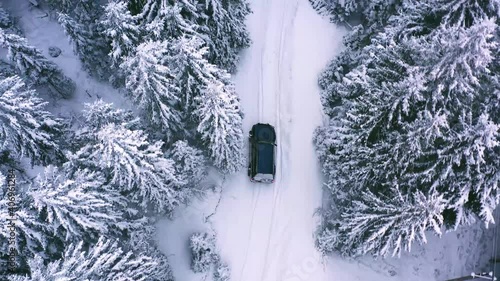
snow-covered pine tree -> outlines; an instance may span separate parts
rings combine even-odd
[[[15,67],[11,64],[3,60],[0,60],[0,79],[4,79],[9,77],[17,75],[17,71]]]
[[[105,12],[100,22],[104,34],[109,41],[111,46],[110,56],[114,65],[118,66],[122,62],[125,57],[133,54],[135,49],[139,43],[140,30],[140,26],[136,24],[136,20],[127,8],[127,4],[122,1],[110,1],[105,7]]]
[[[12,20],[9,13],[8,13],[2,5],[0,2],[0,28],[7,28],[11,26],[12,24]]]
[[[203,272],[207,272],[215,261],[219,259],[218,258],[215,242],[215,236],[211,234],[207,233],[194,233],[190,238],[190,247],[192,255],[191,268],[195,273]]]
[[[173,277],[171,269],[167,258],[164,254],[159,251],[158,245],[157,231],[154,220],[149,220],[151,221],[138,228],[131,231],[130,235],[130,239],[128,242],[132,251],[139,254],[148,256],[157,264],[155,272],[149,276],[150,280],[161,281],[172,281]]]
[[[314,8],[324,15],[329,15],[333,22],[350,22],[354,20],[361,20],[363,26],[370,29],[374,26],[382,27],[392,14],[394,14],[400,6],[403,1],[401,0],[364,0],[360,1],[352,0],[309,0]]]
[[[104,81],[108,78],[110,70],[109,63],[110,65],[110,59],[108,55],[109,51],[109,47],[104,39],[97,31],[94,24],[80,23],[67,14],[59,13],[58,16],[58,21],[65,33],[68,37],[73,46],[74,53],[79,57],[85,70],[87,70],[92,76]]]
[[[500,199],[498,188],[498,180],[500,175],[498,150],[500,146],[500,124],[492,118],[500,109],[497,103],[491,102],[498,99],[497,93],[500,86],[497,70],[500,62],[494,57],[499,51],[500,45],[493,39],[499,28],[495,21],[487,19],[481,20],[476,19],[474,24],[469,27],[452,27],[439,29],[431,34],[431,41],[422,44],[422,60],[427,63],[431,81],[427,86],[433,94],[428,101],[430,114],[441,116],[440,126],[444,133],[437,139],[421,136],[422,142],[433,148],[434,154],[438,156],[434,163],[432,172],[427,178],[433,175],[437,184],[445,190],[449,191],[458,215],[454,226],[471,222],[470,217],[462,214],[473,213],[480,216],[486,224],[493,223],[493,212]]]
[[[179,140],[173,144],[169,155],[176,163],[175,167],[179,176],[183,177],[185,182],[195,187],[199,185],[202,180],[206,177],[208,173],[207,168],[207,161],[204,156],[202,151],[196,148],[192,147],[185,141]]]
[[[157,41],[149,41],[139,45],[133,55],[124,59],[120,67],[126,78],[126,87],[130,95],[143,111],[146,116],[147,120],[165,132],[169,138],[178,133],[182,128],[180,106],[180,94],[175,79],[175,74],[168,65],[170,61],[168,51],[169,46],[166,41],[161,42]]]
[[[245,20],[246,16],[251,12],[247,0],[234,0],[230,1],[216,0],[199,0],[199,9],[203,11],[203,15],[199,18],[199,32],[209,48],[208,59],[210,62],[230,72],[234,72],[239,58],[239,52],[250,45],[250,41],[249,34],[246,28]]]
[[[47,103],[38,97],[34,90],[27,88],[19,77],[14,76],[0,80],[0,151],[8,150],[19,157],[28,157],[35,164],[46,164],[58,160],[62,157],[60,150],[58,138],[62,133],[62,122],[44,109]]]
[[[63,258],[45,265],[43,258],[37,255],[29,263],[31,276],[15,276],[11,277],[10,281],[36,281],[59,280],[70,280],[75,281],[98,280],[106,281],[119,280],[136,280],[140,281],[151,280],[149,277],[154,276],[157,264],[149,257],[144,255],[135,255],[131,252],[125,251],[118,246],[118,242],[101,238],[98,242],[86,251],[83,246],[83,242],[72,244],[65,250]]]
[[[250,44],[249,34],[244,23],[245,18],[250,12],[249,6],[247,0],[234,0],[230,1],[212,0],[182,1],[173,2],[166,0],[145,0],[142,11],[137,16],[145,26],[146,30],[150,31],[155,40],[167,40],[178,39],[184,36],[196,36],[202,39],[204,43],[208,48],[208,53],[205,54],[210,63],[214,64],[230,72],[234,72],[238,59],[238,53]]]
[[[482,21],[488,18],[497,18],[497,24],[498,22],[498,13],[500,10],[500,3],[495,0],[472,0],[468,1],[452,0],[440,0],[437,5],[433,4],[436,9],[435,13],[443,15],[441,22],[445,26],[450,26],[463,27],[467,28],[480,23]],[[428,5],[436,2],[430,1]]]
[[[87,25],[88,29],[92,27],[88,25],[94,25],[97,19],[101,16],[104,11],[103,7],[100,5],[99,1],[89,0],[45,0],[51,9],[55,10],[58,13],[62,13],[70,15],[73,18],[79,23],[82,24]]]
[[[21,35],[23,33],[22,32],[16,24],[15,20],[6,8],[3,7],[1,3],[0,4],[0,29],[4,29],[5,32],[10,33]]]
[[[37,210],[39,214],[43,214],[41,222],[46,224],[50,237],[58,237],[65,241],[75,241],[84,240],[89,242],[109,233],[116,223],[122,221],[122,214],[115,207],[113,203],[119,202],[122,208],[126,200],[116,192],[107,190],[103,193],[102,186],[105,179],[97,172],[91,172],[87,170],[80,170],[76,172],[69,179],[64,172],[53,166],[46,166],[43,175],[38,176],[30,187],[27,193],[31,201],[31,207]]]
[[[210,155],[212,158],[215,166],[224,172],[232,173],[238,170],[243,166],[244,158],[242,154],[244,137],[242,127],[242,114],[237,96],[232,85],[226,85],[222,82],[218,81],[214,81],[207,85],[195,99],[197,106],[195,113],[198,117],[200,121],[197,130],[200,134],[202,139],[210,150]]]
[[[82,116],[84,119],[84,123],[80,125],[91,131],[95,133],[101,129],[106,125],[111,124],[115,124],[123,126],[126,128],[134,130],[139,128],[140,120],[134,116],[132,112],[118,108],[114,108],[112,103],[105,103],[102,99],[98,99],[98,100],[92,103],[85,103],[84,108],[82,112]]]
[[[206,48],[201,47],[203,43],[197,37],[182,39],[175,43],[173,47],[174,51],[173,60],[176,66],[177,82],[179,87],[184,95],[182,99],[183,109],[187,126],[194,126],[202,141],[210,152],[210,156],[216,166],[224,172],[234,172],[242,166],[243,160],[242,149],[243,145],[242,114],[238,99],[234,91],[234,87],[229,80],[229,75],[224,71],[209,63],[203,56],[206,52]]]
[[[131,130],[121,125],[109,124],[104,126],[94,134],[94,138],[90,140],[71,157],[72,161],[76,161],[75,167],[81,165],[101,169],[105,172],[110,184],[122,191],[128,193],[145,208],[151,207],[158,211],[170,211],[186,199],[182,187],[186,184],[176,172],[174,161],[165,157],[161,149],[163,143],[159,141],[149,144],[147,135],[142,130]]]
[[[39,220],[38,215],[31,208],[29,200],[25,197],[18,193],[13,200],[18,205],[14,208],[6,207],[0,209],[0,227],[3,227],[0,231],[0,250],[4,253],[9,253],[9,248],[14,247],[17,253],[17,257],[15,261],[17,265],[16,272],[21,273],[30,272],[26,265],[26,259],[32,257],[36,254],[42,252],[46,253],[46,255],[50,255],[49,243],[50,237],[47,236],[47,228],[45,224]],[[12,202],[7,194],[0,200],[1,206],[9,206],[8,202]],[[7,262],[8,256],[3,254],[0,258],[0,265]],[[2,273],[7,274],[8,265],[0,267],[0,277]],[[12,240],[11,235],[11,230],[15,230],[16,236]],[[15,221],[11,221],[14,216]],[[21,184],[18,180],[17,184]]]
[[[191,36],[196,33],[197,25],[187,18],[182,15],[183,6],[184,7],[190,3],[188,1],[171,3],[167,0],[147,0],[144,5],[140,14],[137,16],[145,27],[145,30],[150,33],[153,40],[161,41],[170,40],[184,36]]]
[[[377,195],[369,191],[363,192],[360,198],[353,200],[350,205],[341,207],[342,214],[333,228],[320,234],[323,243],[330,240],[341,253],[348,255],[363,255],[369,253],[377,256],[400,255],[401,251],[410,251],[414,242],[427,243],[426,231],[431,230],[437,235],[441,235],[441,230],[443,223],[442,213],[448,205],[444,195],[432,189],[428,194],[418,191],[410,195],[404,195],[393,187],[391,193],[385,196],[380,194]]]
[[[56,64],[50,61],[42,55],[42,52],[33,46],[29,45],[26,39],[18,35],[6,33],[3,29],[0,29],[0,45],[8,50],[7,58],[15,63],[15,65],[20,73],[36,85],[46,85],[52,94],[65,98],[71,97],[75,90],[76,86],[74,82],[63,74]]]
[[[494,39],[499,22],[487,19],[498,12],[498,6],[474,1],[409,1],[405,2],[404,13],[394,15],[385,27],[363,44],[355,44],[340,58],[322,75],[323,103],[332,118],[329,125],[317,131],[315,140],[328,182],[337,206],[349,203],[347,198],[368,188],[380,197],[386,189],[397,187],[406,198],[435,191],[447,201],[442,215],[447,226],[456,226],[473,222],[479,217],[487,224],[493,222],[492,211],[499,202],[498,182],[500,161],[498,155],[499,140],[498,105],[498,59],[499,48]],[[334,227],[328,227],[318,241],[321,248],[328,250],[347,241]],[[347,210],[341,208],[340,215]]]
[[[198,96],[201,88],[209,82],[206,81],[215,80],[215,73],[219,70],[213,65],[208,63],[208,61],[203,57],[207,52],[207,48],[203,48],[203,41],[195,36],[190,38],[182,38],[174,42],[171,46],[172,50],[173,50],[172,57],[176,75],[177,85],[182,94],[181,101],[182,109],[184,113],[184,122],[190,129],[197,124],[196,118],[190,114],[194,111],[195,107],[194,97]]]
[[[75,0],[46,0],[43,2],[46,2],[50,8],[59,11],[66,13],[70,11],[74,6],[74,4]]]
[[[319,130],[316,136],[316,143],[328,174],[328,185],[334,192],[345,193],[363,191],[367,185],[373,187],[388,182],[388,174],[399,174],[404,168],[406,161],[401,161],[399,151],[394,148],[408,150],[408,146],[397,146],[402,140],[398,138],[398,133],[406,132],[407,122],[412,121],[415,107],[408,107],[408,103],[417,103],[422,100],[420,91],[425,83],[421,70],[411,65],[414,54],[409,46],[405,44],[397,46],[382,37],[374,37],[375,46],[367,46],[363,52],[362,64],[349,71],[340,81],[336,80],[332,83],[336,91],[335,95],[340,98],[341,103],[336,105],[335,111],[332,111],[332,119],[328,128]],[[402,52],[406,53],[405,59],[399,56]]]

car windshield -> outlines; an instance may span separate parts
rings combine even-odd
[[[274,145],[273,145],[269,143],[258,143],[257,147],[258,151],[258,161],[257,166],[258,164],[257,172],[263,174],[273,174],[274,152]]]

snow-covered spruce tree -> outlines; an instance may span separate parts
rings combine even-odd
[[[439,193],[447,202],[442,214],[447,226],[456,226],[470,223],[479,217],[487,224],[493,222],[492,212],[499,202],[498,182],[500,161],[498,157],[499,142],[498,105],[498,73],[498,62],[493,55],[499,53],[498,45],[494,40],[498,23],[484,16],[492,12],[483,5],[469,5],[464,2],[452,1],[457,9],[446,9],[441,6],[429,8],[408,0],[405,9],[415,9],[393,17],[387,28],[375,35],[359,53],[341,58],[347,62],[334,64],[334,68],[323,76],[322,84],[328,99],[322,103],[329,107],[330,125],[317,131],[316,140],[324,171],[328,177],[328,186],[333,193],[336,206],[347,204],[352,195],[368,188],[378,197],[385,198],[387,189],[397,186],[402,193],[410,198],[418,193],[429,194],[431,189]],[[318,241],[321,247],[331,251],[331,246],[342,242],[334,228],[327,228]],[[395,23],[408,22],[408,28],[402,28]],[[419,17],[427,17],[427,21],[418,21]],[[336,212],[342,214],[345,210],[341,208]]]
[[[330,228],[320,234],[319,241],[320,248],[333,246],[345,255],[363,255],[369,253],[377,256],[400,255],[401,251],[410,251],[414,242],[427,243],[426,232],[431,229],[435,234],[440,235],[443,222],[442,213],[447,205],[444,195],[432,189],[427,195],[419,191],[409,195],[404,195],[393,187],[391,193],[387,196],[377,195],[369,191],[363,192],[360,198],[353,200],[351,204],[342,208],[341,217],[332,224]]]
[[[66,13],[70,11],[71,11],[72,8],[74,8],[75,0],[47,0],[43,1],[46,2],[51,9],[52,9]]]
[[[351,44],[362,46],[369,44],[371,38],[386,26],[387,22],[401,7],[403,2],[407,2],[411,0],[337,0],[309,0],[314,8],[320,13],[330,17],[331,21],[338,23],[346,23],[346,25],[356,31],[348,35]],[[357,24],[354,27],[350,24]]]
[[[110,43],[111,47],[110,56],[114,65],[118,66],[126,56],[132,55],[139,42],[140,31],[140,27],[136,24],[135,19],[127,8],[126,2],[120,1],[110,1],[105,7],[105,12],[100,22],[104,34]]]
[[[53,166],[47,166],[43,175],[38,176],[30,187],[27,193],[31,201],[31,207],[37,210],[38,214],[43,214],[41,222],[45,223],[51,236],[67,241],[77,241],[82,239],[88,242],[94,240],[99,236],[108,234],[111,230],[122,218],[122,214],[116,210],[116,205],[125,206],[125,200],[117,193],[109,190],[103,191],[102,187],[104,180],[98,172],[91,172],[87,170],[77,170],[69,179],[64,172]]]
[[[389,19],[387,28],[397,30],[395,38],[401,38],[422,37],[427,36],[435,30],[440,29],[454,27],[468,28],[488,18],[493,18],[497,16],[500,9],[500,4],[496,1],[492,1],[488,0],[484,1],[478,0],[467,1],[453,0],[441,0],[437,1],[429,0],[407,0],[402,1],[401,12]]]
[[[178,40],[174,45],[175,52],[173,59],[176,69],[178,85],[184,95],[181,101],[185,114],[186,126],[194,126],[201,140],[210,152],[210,156],[215,166],[225,172],[234,172],[242,166],[243,160],[242,149],[243,143],[242,120],[242,114],[238,99],[234,91],[234,87],[229,80],[229,75],[224,71],[209,63],[203,56],[208,49],[202,47],[202,42],[196,38]]]
[[[210,63],[214,64],[230,72],[234,72],[238,58],[238,53],[250,44],[249,34],[243,21],[250,12],[249,6],[246,0],[234,0],[230,1],[212,0],[182,1],[152,0],[145,1],[141,12],[137,16],[151,34],[155,40],[167,40],[178,39],[184,36],[196,36],[202,39],[204,43],[208,48],[206,56]]]
[[[440,0],[436,6],[437,10],[437,14],[443,14],[442,23],[445,26],[458,26],[467,28],[477,24],[483,20],[489,18],[497,18],[497,24],[498,22],[498,13],[500,10],[500,2],[493,0],[472,0],[468,1],[452,0]]]
[[[139,45],[132,56],[125,58],[120,67],[126,78],[126,87],[130,95],[143,111],[146,116],[146,120],[150,121],[154,125],[166,132],[169,138],[176,134],[182,128],[180,106],[180,94],[175,79],[175,74],[168,65],[170,61],[168,51],[169,46],[166,41],[161,42],[157,41],[149,41]]]
[[[500,46],[494,39],[500,27],[492,20],[486,19],[466,28],[460,27],[436,30],[431,36],[431,41],[422,44],[423,57],[429,66],[429,74],[432,82],[428,86],[433,95],[428,101],[431,114],[441,116],[441,128],[446,132],[438,139],[440,144],[428,143],[435,149],[434,153],[438,156],[434,164],[435,182],[439,181],[441,187],[453,194],[453,207],[457,212],[456,225],[470,222],[461,214],[474,213],[480,216],[487,224],[493,222],[493,212],[500,199],[498,185],[500,174],[500,157],[498,153],[500,146],[500,124],[489,116],[495,116],[500,109],[493,101],[497,100],[500,87],[498,80],[499,61],[495,58]]]
[[[118,246],[118,242],[101,238],[98,242],[89,249],[85,250],[82,242],[70,245],[65,251],[62,259],[52,262],[46,265],[40,256],[35,256],[29,263],[31,274],[25,277],[19,276],[12,277],[10,281],[36,281],[59,280],[70,280],[75,281],[98,280],[106,281],[119,280],[156,280],[148,278],[154,275],[157,264],[150,257],[143,255],[135,255],[131,252],[124,251]]]
[[[105,126],[109,124],[118,124],[126,128],[134,130],[139,128],[139,124],[140,120],[134,116],[131,111],[127,111],[119,108],[114,108],[112,103],[107,103],[100,99],[92,103],[85,103],[84,108],[82,112],[84,123],[79,125],[87,129],[93,133],[95,133],[101,129]]]
[[[234,72],[239,58],[239,52],[250,45],[250,38],[244,21],[250,10],[247,0],[234,0],[230,1],[214,0],[199,0],[199,9],[203,7],[203,14],[199,20],[199,33],[203,34],[201,38],[206,38],[205,41],[209,48],[208,59],[210,62],[230,72]]]
[[[156,228],[155,223],[151,218],[150,221],[141,227],[133,230],[130,234],[130,238],[128,242],[129,248],[135,253],[139,253],[143,255],[149,256],[156,264],[155,271],[150,275],[148,280],[167,281],[173,280],[172,272],[167,258],[164,254],[159,251],[158,246],[158,239],[156,236],[157,232]]]
[[[88,25],[94,25],[96,21],[103,14],[104,10],[103,6],[100,5],[99,1],[89,0],[45,0],[51,9],[55,10],[58,13],[62,13],[67,14],[74,18],[78,23],[86,25],[90,28],[92,27]]]
[[[174,160],[176,164],[175,166],[178,174],[183,177],[185,182],[194,187],[198,186],[202,180],[206,177],[208,173],[207,168],[207,161],[202,151],[189,145],[187,142],[180,140],[173,144],[169,152],[169,156]]]
[[[359,1],[353,0],[309,0],[314,8],[322,14],[330,16],[333,22],[350,22],[356,20],[360,20],[365,27],[369,28],[372,26],[377,26],[382,27],[392,14],[394,14],[404,1],[400,0],[374,0],[376,1],[364,0]]]
[[[10,15],[0,3],[0,28],[6,28],[10,27],[13,23]]]
[[[137,16],[144,26],[146,31],[149,33],[153,40],[163,41],[166,40],[170,40],[174,38],[180,38],[183,36],[191,36],[196,33],[197,25],[193,21],[182,15],[183,8],[187,5],[191,5],[188,1],[171,3],[167,0],[147,0],[144,5],[141,12]]]
[[[191,129],[197,125],[197,119],[191,114],[195,109],[194,97],[198,96],[203,86],[212,80],[216,80],[216,72],[220,70],[215,66],[211,64],[203,57],[207,52],[207,48],[203,48],[203,41],[195,36],[188,38],[182,38],[173,42],[171,46],[172,50],[172,63],[175,67],[174,69],[176,74],[177,86],[182,94],[181,101],[182,110],[184,114],[183,121],[187,127]]]
[[[0,60],[0,79],[4,79],[9,77],[17,75],[17,71],[15,67],[11,64],[3,60]]]
[[[231,85],[226,85],[222,82],[216,80],[216,83],[207,85],[195,99],[197,102],[197,108],[195,112],[200,121],[197,130],[200,134],[202,139],[210,150],[210,154],[214,162],[215,166],[225,172],[231,173],[235,172],[243,166],[244,158],[242,154],[243,148],[242,113],[241,112],[238,99]]]
[[[358,192],[366,189],[369,184],[372,188],[389,180],[388,172],[397,175],[404,167],[407,162],[398,160],[399,155],[394,150],[395,145],[401,142],[397,135],[398,131],[405,132],[409,119],[414,118],[407,105],[411,102],[417,102],[421,100],[421,88],[423,84],[423,75],[417,67],[411,65],[414,54],[407,44],[396,46],[383,38],[374,38],[376,45],[365,48],[363,58],[363,64],[354,68],[345,75],[341,81],[333,82],[336,92],[336,96],[340,97],[339,109],[332,111],[334,117],[327,128],[318,130],[315,140],[328,177],[328,185],[334,193]],[[407,53],[405,58],[398,57],[401,52]],[[407,145],[403,146],[402,150],[408,149]]]
[[[67,14],[59,13],[58,16],[58,21],[72,44],[74,53],[79,57],[85,70],[89,72],[92,76],[104,81],[108,78],[110,70],[109,63],[110,65],[110,59],[108,55],[109,51],[109,47],[103,37],[98,33],[94,24],[80,23]]]
[[[44,252],[47,256],[51,254],[50,249],[50,238],[47,234],[47,227],[44,223],[40,221],[38,214],[32,209],[30,198],[24,193],[20,191],[20,187],[25,186],[29,183],[20,177],[15,177],[16,185],[14,194],[6,192],[8,189],[3,189],[0,193],[0,204],[5,207],[0,209],[0,227],[3,227],[0,231],[0,251],[5,254],[0,255],[0,265],[6,264],[0,267],[0,277],[3,273],[7,273],[8,267],[6,263],[9,258],[7,254],[14,248],[17,255],[15,259],[17,273],[24,273],[29,272],[25,259],[32,257],[37,253]],[[11,235],[13,230],[16,234],[13,238]]]
[[[4,29],[7,33],[11,33],[20,35],[23,33],[22,32],[16,24],[16,21],[5,7],[4,8],[0,2],[0,29]]]
[[[194,233],[190,238],[190,247],[192,255],[191,268],[195,273],[206,272],[210,269],[212,265],[218,258],[215,242],[215,236],[211,234],[207,233]]]
[[[44,109],[47,103],[38,97],[34,90],[27,88],[19,77],[14,76],[0,80],[0,151],[8,150],[19,157],[27,157],[35,164],[46,164],[62,158],[58,140],[60,135],[62,135],[62,126],[61,121]]]
[[[88,134],[88,142],[69,158],[76,164],[72,165],[76,167],[80,165],[103,170],[111,185],[127,193],[145,209],[152,208],[159,212],[170,211],[176,206],[187,199],[186,191],[182,187],[186,184],[176,172],[174,161],[165,157],[161,149],[163,143],[159,141],[149,144],[147,135],[142,130],[131,130],[122,125],[117,125],[112,123],[104,126],[93,134]],[[93,130],[85,130],[89,133]]]
[[[403,192],[411,192],[415,189],[427,190],[433,185],[441,192],[446,192],[452,208],[457,210],[458,218],[447,220],[456,225],[470,222],[471,214],[479,215],[488,223],[492,221],[491,212],[499,195],[495,187],[498,180],[498,159],[495,152],[498,146],[498,125],[489,120],[489,113],[496,112],[487,101],[495,99],[494,89],[499,86],[488,70],[492,62],[491,54],[497,46],[479,38],[488,38],[488,29],[477,25],[467,29],[474,38],[467,38],[462,31],[454,30],[449,49],[445,49],[445,38],[435,39],[428,44],[426,39],[421,45],[413,46],[402,41],[399,45],[385,49],[381,44],[364,48],[369,55],[363,65],[347,74],[341,85],[346,92],[363,93],[345,101],[346,112],[331,123],[340,122],[334,129],[323,131],[333,133],[320,139],[329,141],[328,146],[322,146],[322,151],[333,151],[326,161],[330,175],[330,186],[352,191],[362,190],[367,186],[390,184],[390,179],[397,178]],[[411,66],[415,62],[429,62],[421,66]],[[377,39],[386,35],[381,34],[373,42],[382,42]]]
[[[64,98],[68,98],[72,96],[75,90],[76,86],[74,82],[63,74],[56,64],[50,61],[42,55],[41,51],[33,46],[29,45],[26,39],[20,36],[13,34],[8,34],[2,29],[0,29],[0,45],[8,50],[7,58],[15,63],[15,65],[21,74],[34,84],[47,86],[51,93]]]

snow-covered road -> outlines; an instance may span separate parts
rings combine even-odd
[[[268,280],[326,280],[319,257],[314,247],[313,233],[318,223],[313,211],[321,205],[321,179],[312,141],[313,130],[320,124],[322,119],[317,76],[339,49],[343,33],[317,14],[306,0],[251,0],[253,14],[247,19],[252,41],[251,47],[245,51],[235,79],[237,92],[241,98],[245,115],[244,128],[248,132],[253,124],[260,122],[275,126],[277,134],[277,177],[274,185],[256,184],[249,181],[244,171],[230,178],[225,184],[222,200],[214,221],[223,258],[231,263],[233,280],[245,281]]]
[[[389,280],[403,281],[442,280],[466,274],[477,269],[484,248],[480,241],[484,239],[482,228],[478,225],[473,228],[445,234],[443,239],[429,236],[429,244],[425,246],[416,245],[411,253],[404,253],[401,259],[376,260],[368,256],[355,260],[349,260],[334,255],[323,262],[315,248],[313,234],[317,227],[318,218],[313,215],[322,202],[321,177],[312,142],[313,130],[323,122],[317,82],[318,75],[330,59],[340,52],[342,39],[345,31],[336,27],[314,11],[307,0],[251,0],[252,12],[247,22],[253,44],[244,52],[234,80],[245,113],[244,128],[247,133],[255,122],[269,123],[276,127],[278,137],[277,178],[275,183],[271,185],[250,183],[245,169],[227,179],[223,184],[221,200],[211,220],[217,234],[222,260],[228,263],[231,269],[231,281],[345,281],[368,280],[385,281]],[[201,200],[194,200],[187,208],[179,208],[174,215],[174,220],[166,220],[159,224],[160,246],[169,258],[176,280],[189,281],[212,280],[205,273],[194,274],[190,269],[188,238],[193,232],[206,231],[211,227],[204,219],[213,212],[219,198],[216,194]]]

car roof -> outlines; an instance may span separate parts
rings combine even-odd
[[[275,132],[274,127],[268,124],[265,124],[259,123],[254,125],[252,129],[253,129],[254,135],[257,141],[259,142],[261,141],[273,143],[276,141],[276,136]]]

